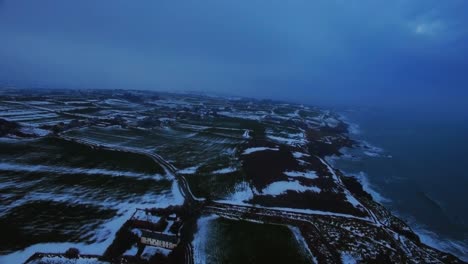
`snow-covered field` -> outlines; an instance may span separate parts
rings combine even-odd
[[[246,155],[251,154],[256,152],[269,150],[272,151],[276,151],[280,150],[278,148],[262,147],[253,147],[251,148],[245,149],[243,153],[241,154]]]
[[[194,96],[189,93],[176,94],[116,91],[74,93],[42,101],[39,97],[17,100],[9,95],[0,104],[0,118],[6,128],[0,139],[0,222],[0,232],[12,240],[21,237],[32,237],[0,246],[0,263],[21,263],[36,252],[62,253],[71,247],[76,247],[84,254],[101,255],[112,242],[116,233],[137,209],[161,208],[184,204],[184,197],[194,196],[187,204],[203,201],[213,208],[222,204],[226,210],[239,210],[243,213],[259,211],[274,212],[275,216],[288,215],[292,220],[305,219],[324,220],[324,226],[317,226],[324,239],[337,239],[334,244],[345,243],[339,237],[364,239],[366,225],[374,230],[384,226],[379,217],[367,208],[368,204],[356,190],[347,189],[349,179],[333,168],[333,155],[350,146],[341,117],[332,112],[302,105],[216,96]],[[227,214],[222,217],[202,214],[192,242],[195,263],[221,263],[224,252],[235,263],[250,257],[258,257],[256,253],[264,250],[266,258],[287,249],[306,252],[308,264],[321,258],[320,252],[311,252],[307,244],[313,238],[303,234],[301,225],[284,230],[275,226],[253,224],[238,220],[244,218]],[[335,254],[345,263],[357,263],[362,259],[348,244]],[[384,151],[363,141],[364,155],[371,157],[384,157]],[[141,257],[148,260],[158,252],[170,258],[169,251],[147,246]],[[138,212],[135,218],[157,222],[159,217]],[[47,263],[68,263],[60,257],[49,256],[41,260]],[[282,244],[264,234],[279,234],[289,243]],[[365,175],[358,175],[359,182],[369,191]],[[138,249],[134,246],[126,250],[125,255],[135,255]],[[384,241],[372,244],[389,248],[390,244]],[[348,132],[357,132],[358,126],[348,126]],[[94,260],[82,258],[75,263],[87,263]],[[251,237],[258,229],[266,231]],[[370,191],[377,201],[381,198]],[[304,256],[296,256],[300,263]],[[261,219],[249,219],[261,223]],[[226,240],[236,245],[227,245]],[[269,246],[277,248],[272,252]]]
[[[270,195],[274,196],[286,193],[288,191],[301,192],[310,191],[319,193],[321,190],[320,188],[313,186],[305,186],[301,185],[298,181],[278,181],[269,185],[260,192],[264,195]]]

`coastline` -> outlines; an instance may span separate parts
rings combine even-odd
[[[168,133],[168,126],[154,125],[160,141],[151,141],[154,135],[139,126],[140,112],[136,111],[119,127],[112,122],[105,123],[84,129],[80,128],[66,133],[62,130],[55,136],[50,136],[30,152],[49,160],[50,165],[65,165],[51,157],[63,157],[63,153],[71,153],[82,158],[83,162],[101,155],[105,158],[97,168],[106,169],[107,174],[102,177],[112,185],[92,184],[98,188],[83,187],[79,195],[88,189],[94,192],[105,191],[104,198],[108,202],[108,189],[119,190],[115,185],[124,186],[127,194],[129,185],[150,186],[147,181],[124,184],[108,177],[117,173],[114,169],[119,168],[120,172],[141,171],[134,164],[144,165],[147,160],[151,168],[165,171],[172,184],[170,191],[161,194],[175,196],[191,216],[183,238],[184,244],[180,247],[187,259],[193,259],[193,252],[189,243],[195,237],[195,219],[204,214],[213,214],[232,220],[246,220],[250,222],[298,227],[310,250],[320,263],[340,263],[343,259],[374,263],[405,263],[411,261],[418,263],[462,263],[459,258],[424,244],[408,225],[393,214],[362,188],[366,183],[345,175],[324,159],[328,156],[334,155],[353,158],[352,154],[346,155],[347,151],[362,147],[370,158],[378,156],[383,150],[363,141],[356,141],[349,138],[347,125],[340,120],[336,113],[321,109],[304,110],[302,106],[279,106],[275,103],[267,103],[244,113],[245,104],[251,105],[250,101],[232,103],[237,107],[224,114],[231,117],[213,115],[201,123],[191,124],[190,120],[182,119]],[[115,251],[117,245],[135,242],[121,235],[128,231],[128,224],[117,225],[112,221],[113,230],[107,234],[116,237],[104,252],[103,258],[116,257],[126,258],[125,254],[136,254],[132,245],[128,244],[130,251]],[[134,196],[120,196],[112,197],[120,211],[129,207],[129,201],[149,201],[141,204],[142,209],[163,206],[158,199],[148,199],[147,192],[153,194],[160,187],[154,186],[148,191],[134,192]],[[174,132],[178,128],[180,132],[174,142],[177,148],[150,150],[147,145],[158,146],[174,139]],[[71,190],[59,198],[67,203],[102,204],[102,199],[95,199],[85,203],[67,198]],[[179,149],[188,144],[199,151],[178,154]],[[71,144],[58,141],[55,149],[50,138],[60,137]],[[9,164],[12,151],[6,148],[4,160]],[[128,159],[130,163],[122,167],[115,165],[113,161],[124,161]],[[57,166],[41,167],[41,171],[57,171]],[[235,192],[241,195],[234,200],[222,201],[213,198],[230,199]],[[222,153],[228,156],[229,161],[216,158]],[[97,167],[79,162],[75,167]],[[198,154],[207,152],[216,159],[211,159]],[[210,129],[212,136],[208,136],[200,127]],[[132,174],[133,178],[147,178],[147,175]],[[63,186],[62,181],[57,184],[40,184],[44,186]],[[165,116],[179,110],[170,107]],[[242,175],[228,174],[238,168]],[[185,162],[190,156],[198,156],[201,158]],[[259,252],[251,246],[249,256]],[[175,100],[168,98],[160,104],[164,105]],[[218,192],[227,186],[234,191]],[[247,239],[241,239],[242,243],[236,242],[225,247],[242,244]],[[199,112],[204,115],[208,110],[200,107]],[[15,222],[17,218],[9,217],[6,222]],[[262,108],[273,109],[269,112],[257,110]],[[206,182],[205,174],[210,176],[210,184]],[[133,140],[122,144],[122,138]],[[78,221],[76,230],[80,229],[82,221]],[[191,104],[200,104],[189,97]],[[86,218],[94,213],[83,212]],[[155,112],[149,109],[148,116],[152,116]],[[78,237],[79,241],[87,241],[85,237]],[[169,184],[165,184],[164,190],[169,190]],[[103,105],[109,100],[102,97]],[[75,150],[82,147],[81,155]],[[223,107],[227,103],[216,101]],[[50,241],[49,236],[40,241]],[[23,206],[16,210],[23,213]],[[93,136],[90,132],[94,130],[98,132]],[[38,165],[33,159],[30,165]],[[115,155],[107,156],[109,150]],[[189,173],[195,176],[184,178]],[[367,189],[372,188],[368,180]],[[251,191],[245,196],[247,187]],[[140,137],[140,130],[146,136]],[[353,129],[359,131],[357,124]],[[273,113],[270,117],[264,113]],[[106,216],[102,219],[114,219]],[[54,221],[46,219],[48,224]],[[24,225],[33,226],[33,222]],[[213,143],[220,144],[213,148]],[[225,130],[234,132],[226,134]],[[225,180],[235,178],[232,182]]]
[[[344,147],[339,150],[340,155],[325,156],[326,161],[336,169],[340,171],[344,176],[355,178],[364,191],[371,195],[373,201],[382,206],[394,216],[402,221],[410,227],[412,231],[418,236],[421,242],[440,251],[452,254],[463,261],[468,262],[468,246],[465,241],[461,241],[454,239],[448,239],[437,233],[431,230],[429,226],[419,222],[410,215],[403,214],[396,208],[388,205],[394,204],[391,198],[379,192],[378,187],[370,179],[368,172],[364,171],[352,172],[344,169],[337,164],[343,160],[350,161],[354,163],[360,161],[364,158],[394,158],[387,153],[386,154],[384,149],[373,145],[366,140],[362,135],[362,130],[359,124],[352,121],[352,119],[338,111],[339,118],[348,128],[347,136],[355,143],[350,147]],[[359,153],[361,156],[357,156],[352,153]]]

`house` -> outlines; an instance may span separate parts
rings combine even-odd
[[[179,238],[175,235],[171,235],[157,232],[151,232],[144,230],[142,230],[142,234],[140,240],[141,244],[147,245],[164,248],[172,250],[173,249],[177,246],[179,242]]]

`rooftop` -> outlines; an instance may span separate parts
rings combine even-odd
[[[166,241],[176,244],[180,241],[176,235],[170,235],[162,233],[146,231],[147,230],[142,230],[142,237],[151,238],[163,241]]]

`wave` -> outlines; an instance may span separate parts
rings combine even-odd
[[[447,237],[443,237],[434,232],[429,230],[429,227],[421,224],[413,218],[401,215],[397,212],[391,212],[395,215],[400,218],[405,220],[412,229],[420,238],[421,242],[432,247],[444,252],[450,253],[456,256],[462,260],[468,263],[468,239],[463,240],[449,239]]]
[[[339,113],[339,119],[343,122],[348,126],[348,133],[352,134],[353,135],[357,135],[361,134],[361,129],[359,125],[358,124],[351,121],[350,120],[347,116],[341,113]]]
[[[412,217],[403,216],[398,210],[392,210],[392,214],[402,219],[404,219],[413,230],[420,238],[423,243],[439,250],[450,253],[458,257],[464,261],[468,261],[468,239],[463,240],[449,239],[447,237],[443,237],[429,229],[429,227],[425,226]],[[349,135],[358,143],[353,149],[343,149],[339,151],[343,153],[343,155],[339,157],[335,156],[328,157],[326,161],[330,160],[330,163],[334,168],[337,160],[341,159],[353,161],[357,161],[368,158],[393,158],[384,149],[376,146],[363,139],[362,132],[359,125],[352,122],[346,115],[340,114],[341,120],[347,124],[349,128]],[[356,177],[363,187],[363,189],[371,195],[376,202],[383,204],[391,204],[392,200],[379,193],[374,186],[370,183],[368,174],[362,171],[356,172],[347,172],[342,170],[345,175],[353,176]],[[441,208],[438,202],[425,195],[427,199],[431,201],[440,208]]]
[[[449,239],[445,237],[440,236],[434,232],[430,231],[428,227],[425,226],[418,222],[413,218],[401,215],[398,211],[392,210],[392,214],[400,218],[405,220],[412,229],[420,238],[423,243],[437,249],[441,251],[450,253],[458,257],[464,261],[468,261],[468,239],[463,241],[453,239]],[[375,188],[369,181],[368,175],[364,172],[351,173],[343,171],[345,175],[356,177],[363,187],[363,189],[371,195],[376,202],[383,204],[392,202],[392,200],[382,195],[382,194],[375,190]]]
[[[374,188],[376,187],[372,185],[369,180],[368,174],[362,171],[353,173],[351,172],[347,172],[343,171],[344,174],[348,176],[352,176],[356,178],[362,186],[364,190],[370,194],[375,201],[382,204],[389,203],[391,202],[391,200],[380,193]]]
[[[368,142],[360,137],[362,133],[362,131],[360,127],[357,123],[352,122],[346,115],[340,113],[339,116],[341,121],[343,121],[348,127],[348,133],[351,137],[354,140],[358,143],[357,147],[362,150],[362,154],[363,154],[370,157],[386,157],[391,158],[390,154],[385,156],[384,149],[376,146]]]
[[[367,141],[360,139],[353,139],[358,142],[357,150],[359,150],[363,155],[374,158],[392,158],[392,156],[387,153],[383,148],[376,146],[372,144]]]

